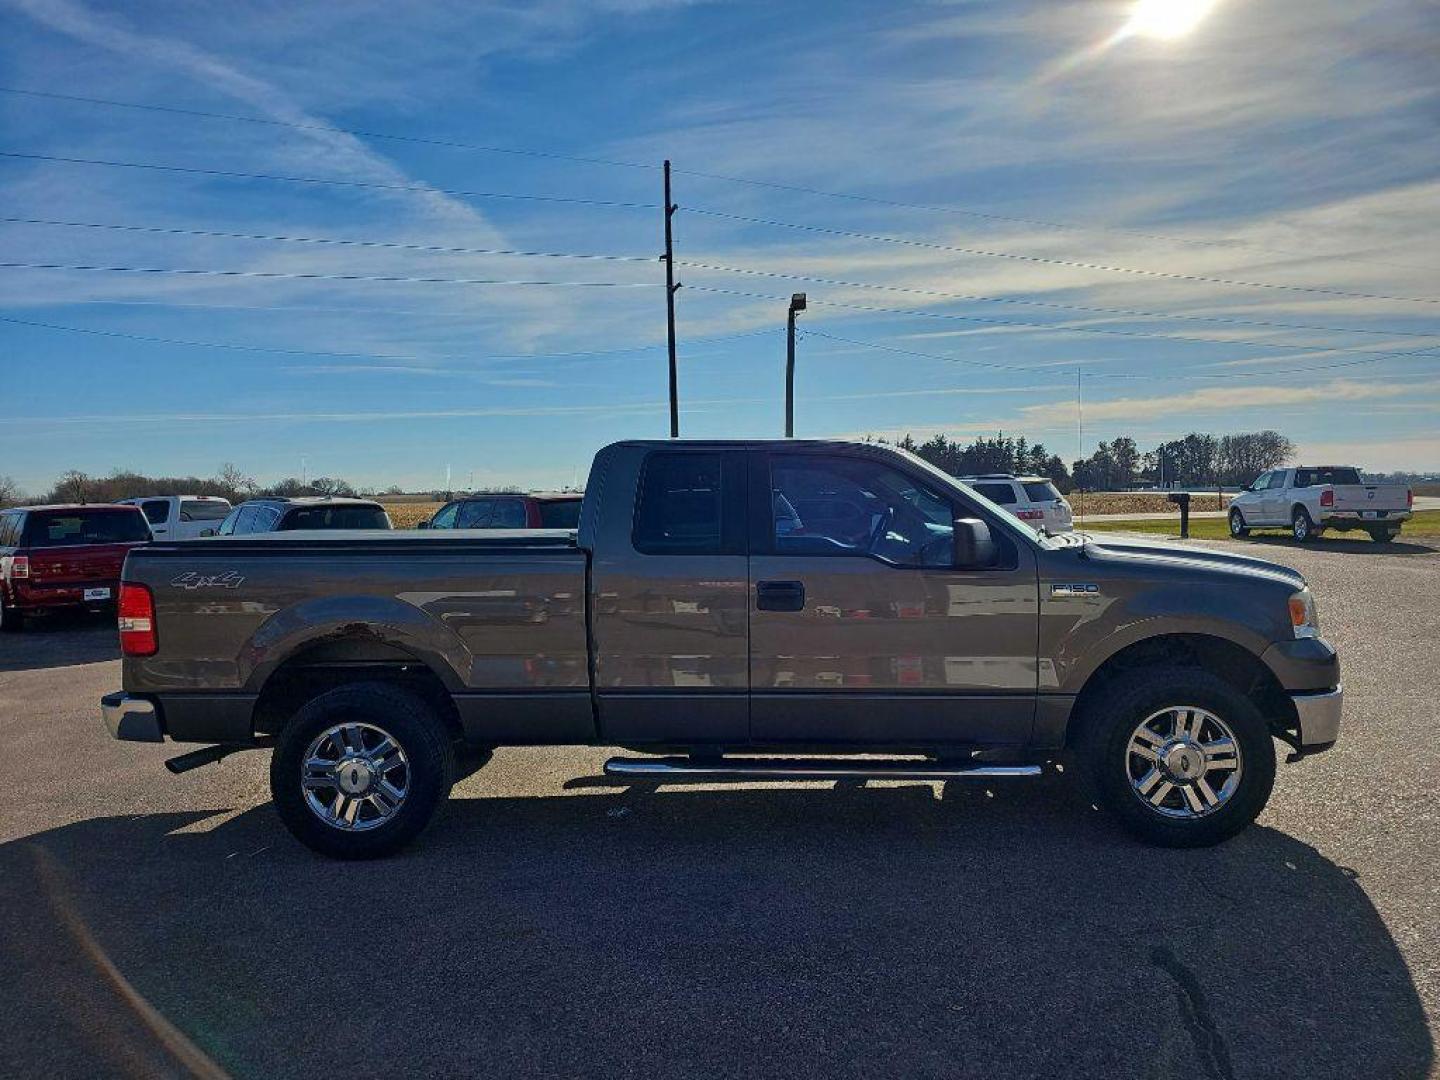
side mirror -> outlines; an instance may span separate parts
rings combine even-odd
[[[199,533],[199,537],[211,537],[217,535],[215,528],[206,528]]]
[[[953,520],[954,564],[955,568],[974,569],[988,567],[994,563],[997,549],[987,524],[978,518],[957,518]]]
[[[429,520],[423,520],[418,522],[416,526],[417,529],[428,529],[432,526]]]

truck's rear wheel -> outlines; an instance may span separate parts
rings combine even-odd
[[[1319,533],[1305,508],[1296,506],[1292,515],[1292,534],[1295,540],[1302,543],[1309,541],[1318,537]]]
[[[1171,847],[1206,847],[1230,838],[1251,823],[1267,803],[1275,778],[1275,751],[1266,722],[1247,697],[1225,681],[1201,669],[1166,666],[1135,671],[1112,682],[1104,693],[1090,702],[1083,717],[1083,757],[1095,794],[1129,831],[1150,842]]]
[[[1398,535],[1400,530],[1393,528],[1375,528],[1367,530],[1373,541],[1380,543],[1385,543],[1392,542]]]
[[[1249,528],[1245,524],[1242,513],[1237,509],[1232,509],[1229,514],[1229,531],[1232,538],[1240,539],[1247,537],[1249,533]]]
[[[5,606],[1,597],[0,599],[0,632],[20,632],[24,627],[23,615],[18,609]]]
[[[398,685],[368,681],[337,687],[307,702],[281,730],[271,762],[270,781],[275,806],[284,824],[302,843],[323,854],[341,858],[372,858],[394,853],[414,838],[426,825],[449,792],[454,769],[452,745],[442,721],[422,698]]]

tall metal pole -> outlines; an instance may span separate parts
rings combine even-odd
[[[785,386],[785,438],[792,438],[794,434],[794,386],[796,318],[799,312],[807,309],[807,296],[803,293],[792,294],[787,314],[787,356]]]
[[[672,217],[679,207],[672,203],[671,188],[671,162],[666,158],[663,166],[664,226],[666,281],[669,395],[670,437],[677,438],[679,433],[677,354],[675,304],[675,293],[678,287],[674,280]]]
[[[1082,368],[1077,365],[1077,432],[1079,447],[1079,463],[1083,468],[1084,456],[1083,419],[1083,406],[1081,382],[1082,378]],[[1084,484],[1077,484],[1079,491],[1079,502],[1080,516],[1084,518]]]
[[[787,314],[787,355],[785,385],[785,438],[792,438],[794,434],[794,381],[796,312],[792,304]]]

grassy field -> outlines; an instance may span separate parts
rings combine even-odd
[[[1175,508],[1164,493],[1128,492],[1115,492],[1085,493],[1083,497],[1077,492],[1073,492],[1066,497],[1075,513],[1079,513],[1083,501],[1084,511],[1087,515],[1100,514],[1138,514],[1172,512]],[[1227,494],[1218,499],[1215,492],[1194,495],[1191,505],[1192,512],[1224,510],[1228,505],[1231,495]]]
[[[1177,514],[1172,520],[1138,520],[1114,519],[1085,523],[1082,531],[1114,531],[1143,533],[1161,536],[1179,537],[1179,520]],[[1428,538],[1440,538],[1440,510],[1419,511],[1402,528],[1401,537]],[[1228,537],[1228,522],[1224,519],[1191,519],[1190,532],[1192,538],[1207,539],[1222,539]],[[1364,532],[1330,532],[1325,537],[1358,540],[1369,540]],[[1255,530],[1264,533],[1283,530]]]
[[[395,528],[414,528],[420,521],[429,519],[443,504],[433,501],[391,501],[387,499],[382,502]]]

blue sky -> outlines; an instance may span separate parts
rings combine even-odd
[[[0,156],[1,215],[0,263],[227,271],[224,276],[0,267],[0,472],[38,492],[65,468],[212,474],[227,460],[266,481],[305,470],[378,486],[439,487],[449,465],[457,483],[550,486],[582,479],[593,449],[612,439],[667,432],[659,161],[674,159],[677,251],[678,266],[682,433],[697,436],[779,434],[786,298],[802,289],[798,435],[1022,433],[1072,460],[1077,453],[1076,371],[1083,371],[1084,446],[1127,433],[1146,445],[1193,430],[1282,429],[1311,457],[1383,469],[1440,469],[1440,96],[1434,65],[1440,18],[1433,4],[1360,0],[1220,0],[1190,35],[1170,40],[1122,34],[1132,2],[732,4],[546,0],[530,3],[83,3],[78,0],[0,0],[0,86],[277,121],[260,124],[0,92],[0,150],[25,154],[348,181],[345,187]],[[486,253],[498,250],[629,257],[603,260]],[[549,195],[583,202],[506,199],[448,192]],[[562,282],[566,285],[455,284],[453,279]],[[441,143],[541,152],[495,154]]]

